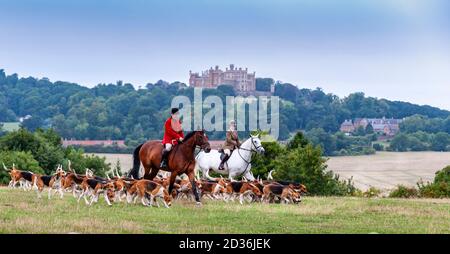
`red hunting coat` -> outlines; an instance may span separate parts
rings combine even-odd
[[[178,121],[171,118],[173,117],[169,117],[166,121],[164,126],[165,130],[164,135],[162,142],[164,144],[170,143],[171,144],[175,145],[178,143],[178,139],[180,138],[184,138],[184,134],[182,130],[181,123]]]

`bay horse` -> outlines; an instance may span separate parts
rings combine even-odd
[[[194,171],[195,165],[195,158],[194,153],[197,146],[202,150],[208,153],[211,149],[205,132],[203,131],[194,131],[187,134],[182,142],[174,146],[168,156],[167,167],[165,170],[171,172],[169,187],[169,193],[172,193],[173,186],[177,175],[186,173],[190,180],[197,203],[200,203],[200,200],[195,182],[195,175]],[[129,171],[129,176],[139,180],[139,174],[140,164],[142,164],[145,170],[144,177],[146,179],[153,180],[160,168],[160,164],[162,156],[163,144],[159,141],[152,140],[154,141],[148,141],[135,148],[133,155],[133,168]]]

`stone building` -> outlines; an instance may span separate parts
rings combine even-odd
[[[355,121],[350,120],[346,120],[341,124],[340,131],[346,133],[351,133],[355,131],[360,127],[366,128],[369,124],[373,127],[374,132],[386,135],[387,136],[393,136],[399,132],[399,126],[403,119],[392,119],[394,118],[388,119],[384,117],[382,118],[357,118],[353,120]]]
[[[201,74],[190,71],[189,85],[194,87],[209,88],[216,88],[220,85],[231,85],[238,92],[254,92],[256,89],[256,81],[255,72],[251,73],[248,73],[248,69],[237,68],[231,63],[228,69],[228,66],[225,71],[221,70],[217,65],[214,69],[212,67],[208,70],[202,72]]]

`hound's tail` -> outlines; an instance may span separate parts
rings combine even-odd
[[[269,174],[268,172],[267,180],[273,180],[273,178],[272,173],[276,170],[270,170]]]
[[[140,150],[143,145],[144,144],[142,144],[135,148],[135,149],[133,153],[133,167],[130,171],[128,175],[129,177],[133,177],[135,179],[139,179],[140,163],[140,159],[139,154]]]

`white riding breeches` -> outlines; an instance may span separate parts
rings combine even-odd
[[[173,146],[172,144],[168,143],[166,143],[165,146],[165,150],[167,151],[171,151],[171,150]]]
[[[224,149],[224,153],[228,155],[229,157],[231,154],[231,150],[229,149]]]

